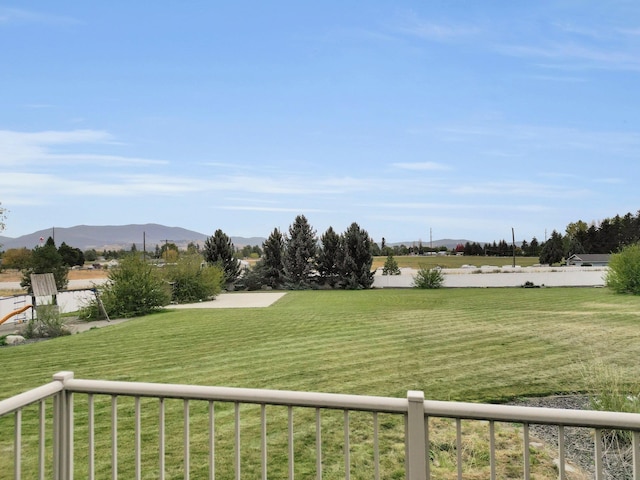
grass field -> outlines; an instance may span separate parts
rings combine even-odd
[[[497,267],[513,265],[513,257],[462,256],[393,256],[400,268],[406,267],[411,268],[418,269],[422,267],[432,268],[438,266],[444,268],[459,268],[464,265],[474,265],[478,267],[485,265],[497,266]],[[516,257],[516,265],[523,267],[531,266],[539,263],[539,257]],[[374,257],[372,268],[378,268],[384,266],[387,257],[382,256]]]
[[[268,309],[172,310],[103,329],[26,346],[0,349],[0,361],[5,372],[20,373],[0,386],[0,399],[50,380],[50,375],[59,370],[72,370],[81,378],[174,382],[181,381],[198,384],[403,396],[408,389],[424,389],[428,398],[479,401],[499,401],[516,396],[581,391],[583,385],[574,368],[597,358],[616,364],[632,378],[640,374],[640,366],[630,360],[640,354],[640,301],[637,297],[615,295],[604,289],[495,289],[395,290],[292,292]]]
[[[605,289],[556,289],[496,289],[392,290],[291,292],[273,306],[265,309],[175,310],[72,336],[29,345],[0,349],[0,359],[6,380],[0,386],[0,399],[50,381],[52,373],[62,370],[73,370],[77,378],[107,379],[315,391],[405,397],[408,389],[424,390],[427,399],[501,402],[514,397],[580,392],[587,388],[582,372],[596,361],[616,366],[633,387],[640,372],[640,365],[635,360],[640,354],[640,298],[614,295]]]

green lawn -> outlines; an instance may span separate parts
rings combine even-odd
[[[428,398],[476,401],[500,401],[515,396],[582,391],[583,383],[575,368],[599,358],[618,365],[633,380],[640,372],[640,366],[633,360],[640,352],[640,298],[614,295],[605,289],[472,289],[291,292],[272,307],[264,309],[197,310],[169,311],[102,329],[30,345],[0,349],[0,362],[8,380],[0,385],[0,399],[49,381],[54,371],[73,370],[78,378],[89,378],[326,391],[345,393],[404,396],[408,389],[423,389]]]
[[[0,399],[48,382],[55,371],[72,370],[78,378],[181,383],[377,395],[404,397],[407,390],[424,390],[427,399],[501,402],[513,397],[585,391],[584,368],[598,361],[617,366],[632,385],[640,373],[640,365],[635,360],[640,354],[640,298],[615,295],[605,289],[552,288],[546,289],[471,289],[290,292],[273,306],[265,309],[174,310],[67,337],[29,345],[0,349],[5,381],[0,385]],[[108,453],[107,435],[97,443]],[[99,415],[107,415],[108,405],[98,406]],[[132,407],[124,401],[123,412],[130,412]],[[149,418],[155,418],[154,407],[149,407]],[[121,468],[130,468],[130,463],[123,459]]]

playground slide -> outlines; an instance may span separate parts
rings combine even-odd
[[[0,319],[0,325],[12,317],[21,313],[27,310],[33,306],[31,305],[27,305],[10,313],[6,315]]]

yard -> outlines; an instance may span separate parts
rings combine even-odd
[[[586,388],[584,373],[593,363],[602,362],[616,366],[634,389],[640,368],[634,360],[640,353],[640,303],[637,297],[615,295],[604,289],[551,288],[545,289],[494,289],[396,290],[292,292],[267,309],[172,310],[101,329],[29,345],[0,349],[0,358],[7,380],[0,387],[0,399],[48,382],[55,371],[71,370],[80,378],[199,384],[405,397],[407,390],[423,390],[427,399],[501,402],[517,397],[583,392]]]

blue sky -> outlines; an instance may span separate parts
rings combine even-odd
[[[267,236],[276,226],[284,230],[302,213],[321,235],[330,225],[342,232],[355,220],[377,241],[391,242],[435,238],[465,238],[478,241],[509,239],[514,227],[517,240],[539,238],[578,219],[588,222],[640,210],[640,3],[632,1],[447,2],[443,1],[340,1],[138,2],[34,1],[0,4],[0,203],[9,210],[4,235],[14,237],[44,228],[155,222],[211,234],[218,228],[233,236]]]

